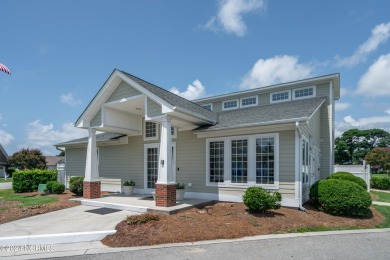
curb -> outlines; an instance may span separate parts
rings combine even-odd
[[[98,207],[103,207],[108,208],[121,210],[125,211],[129,211],[142,213],[146,213],[148,208],[147,207],[139,206],[134,206],[123,204],[114,203],[108,202],[95,201],[91,200],[87,200],[83,199],[84,200],[80,200],[80,202],[82,205]]]
[[[0,237],[0,244],[3,246],[36,245],[49,244],[61,244],[82,242],[97,241],[101,240],[108,235],[116,233],[116,230],[108,230],[106,231],[79,232],[69,233],[50,234],[40,235],[17,236],[9,237]]]

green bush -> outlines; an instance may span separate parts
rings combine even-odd
[[[78,196],[83,196],[83,185],[84,177],[78,176],[74,177],[73,176],[70,180],[69,190],[73,193]]]
[[[322,180],[312,186],[310,190],[310,197],[316,206],[321,210],[332,215],[356,217],[368,217],[371,213],[369,208],[372,202],[369,193],[356,183],[347,180],[337,179],[325,179],[327,180]]]
[[[46,187],[49,192],[53,194],[62,194],[65,190],[65,185],[62,184],[56,181],[52,181],[48,182]]]
[[[347,180],[355,183],[359,185],[364,189],[367,190],[367,186],[366,182],[362,179],[353,175],[353,174],[346,172],[336,172],[329,176],[328,179],[334,179]]]
[[[386,190],[390,189],[390,178],[388,177],[380,177],[372,175],[370,180],[371,188],[376,189],[381,189]]]
[[[248,187],[243,197],[243,201],[245,205],[249,208],[249,211],[253,213],[264,212],[270,209],[276,209],[280,208],[280,205],[282,197],[280,193],[276,192],[272,193],[260,187]]]
[[[12,186],[15,193],[37,191],[39,183],[40,184],[45,184],[50,181],[56,181],[57,179],[57,171],[53,170],[27,170],[25,171],[18,171],[13,173],[13,182]]]

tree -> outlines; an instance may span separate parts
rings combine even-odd
[[[390,148],[385,148],[377,147],[367,153],[365,159],[371,166],[376,166],[381,169],[388,171],[390,170]]]
[[[57,156],[62,157],[60,156],[65,156],[65,151],[61,151]]]
[[[20,170],[37,169],[46,169],[46,162],[45,158],[42,154],[42,152],[38,149],[28,149],[23,148],[18,152],[15,153],[7,159],[9,165]]]
[[[372,129],[364,130],[354,129],[350,129],[342,134],[342,136],[335,138],[335,164],[360,164],[365,157],[369,151],[376,147],[390,147],[390,133],[387,132],[381,129]]]

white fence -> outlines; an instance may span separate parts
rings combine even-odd
[[[363,165],[334,165],[334,172],[349,172],[356,176],[362,178],[367,184],[368,189],[367,187],[368,192],[370,192],[370,176],[371,172],[370,171],[370,165],[366,164],[365,160],[364,162],[363,160]]]

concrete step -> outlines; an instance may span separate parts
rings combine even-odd
[[[107,202],[92,200],[84,199],[80,201],[82,205],[98,207],[101,207],[115,209],[127,211],[129,211],[141,213],[146,213],[148,208],[148,207],[139,206],[135,206],[126,204],[121,204],[117,203]]]

